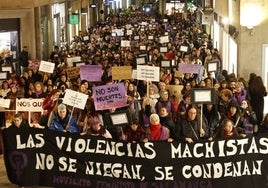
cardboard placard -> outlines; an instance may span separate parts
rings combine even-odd
[[[80,77],[80,67],[67,67],[66,70],[67,74],[70,79],[77,78],[79,75]]]
[[[132,67],[130,66],[122,66],[118,67],[112,67],[112,78],[113,80],[117,80],[132,79]]]

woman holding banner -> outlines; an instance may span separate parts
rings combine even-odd
[[[29,128],[30,126],[28,121],[24,119],[22,114],[18,113],[16,114],[15,114],[12,120],[12,124],[11,125],[9,128]]]
[[[61,104],[58,105],[57,112],[53,119],[52,120],[50,126],[49,124],[49,129],[59,131],[74,133],[78,133],[80,132],[80,128],[76,122],[76,119],[72,117],[67,108],[66,105],[61,103]]]
[[[86,132],[81,133],[81,135],[87,134],[88,135],[96,136],[106,138],[112,138],[112,136],[108,130],[102,125],[100,119],[99,121],[99,117],[95,116],[97,117],[93,117],[88,121],[87,128],[85,131]]]
[[[150,118],[150,124],[146,129],[146,137],[143,141],[145,142],[157,140],[165,140],[169,142],[172,142],[173,140],[174,139],[170,138],[170,132],[168,128],[160,124],[160,120],[159,115],[154,113],[155,114],[151,114],[149,120]]]
[[[246,134],[239,134],[239,132],[233,121],[227,118],[225,118],[221,123],[221,124],[216,134],[216,138],[226,139],[235,138],[242,138],[246,137]]]

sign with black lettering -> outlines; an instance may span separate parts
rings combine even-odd
[[[34,112],[41,111],[39,112],[43,111],[42,107],[43,99],[33,99],[27,98],[23,98],[21,99],[17,99],[16,102],[16,111],[30,111]]]
[[[39,67],[39,71],[42,71],[48,73],[53,73],[55,67],[55,63],[41,60],[40,66]]]
[[[114,84],[104,85],[93,87],[93,92],[95,109],[98,110],[102,110],[115,108],[127,106],[126,97],[126,90],[123,83],[117,83],[119,84]]]
[[[85,94],[80,92],[75,91],[70,89],[66,89],[65,92],[64,98],[63,99],[63,103],[83,110],[85,107],[86,102],[88,98],[88,95]]]
[[[157,67],[142,65],[137,65],[137,78],[138,80],[153,81],[159,82],[159,73],[160,69],[161,68]]]

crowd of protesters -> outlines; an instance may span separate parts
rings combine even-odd
[[[86,32],[74,37],[69,47],[60,47],[56,46],[48,61],[55,63],[55,68],[53,74],[38,72],[38,65],[31,60],[27,68],[23,66],[21,75],[14,73],[6,80],[2,81],[0,92],[1,97],[11,99],[10,109],[14,109],[16,98],[43,98],[42,106],[44,111],[38,122],[39,127],[46,128],[53,130],[92,135],[118,140],[134,142],[157,140],[194,142],[201,139],[211,140],[221,138],[245,137],[265,131],[268,123],[268,118],[263,116],[264,98],[267,94],[262,78],[258,75],[251,73],[248,78],[238,77],[234,74],[222,69],[221,57],[219,51],[213,47],[213,41],[197,20],[197,16],[195,12],[188,13],[187,18],[177,15],[157,17],[139,12],[134,12],[129,15],[123,15],[111,16],[105,24],[99,24],[91,28]],[[99,111],[95,110],[92,92],[92,87],[107,84],[117,83],[122,81],[125,86],[128,106],[120,108]],[[136,57],[146,54],[148,66],[160,66],[160,82],[149,82],[135,79],[123,80],[112,80],[112,66],[132,66],[133,70],[137,68]],[[90,82],[86,80],[81,80],[80,75],[71,79],[65,70],[68,66],[67,57],[81,56],[81,61],[91,65],[102,65],[102,82]],[[89,96],[84,110],[76,109],[71,114],[69,106],[62,103],[62,99],[67,88],[84,93]],[[192,103],[191,92],[193,88],[210,88],[213,92],[213,103],[200,105]],[[128,110],[131,118],[128,126],[110,126],[104,114],[113,113],[121,110]],[[200,74],[194,73],[185,73],[180,77],[174,73],[179,70],[180,64],[202,64],[203,70]],[[181,99],[174,95],[168,90],[168,85],[180,85],[184,88],[180,91]],[[23,122],[23,127],[29,126],[19,115],[15,115],[11,127],[19,127],[19,122]],[[208,64],[212,61],[217,61],[217,69],[213,72],[208,72]],[[172,60],[176,63],[169,67],[161,67],[161,60]],[[159,43],[160,36],[169,36],[169,41],[165,43]],[[130,47],[122,47],[120,41],[125,40],[130,41]],[[112,32],[116,29],[124,29],[122,37]],[[161,52],[160,47],[167,47],[167,51]],[[127,34],[128,27],[132,30],[132,34]],[[5,118],[2,111],[2,127]],[[187,47],[185,51],[181,51],[181,46]],[[139,48],[146,45],[146,50]]]

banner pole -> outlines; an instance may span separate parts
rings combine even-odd
[[[203,104],[201,104],[200,112],[201,110],[200,115],[200,131],[201,131],[203,124]],[[200,133],[201,138],[202,136],[202,134]]]
[[[65,127],[66,132],[67,132],[70,126],[70,123],[74,109],[75,107],[74,108],[77,97],[77,95],[76,93],[75,97],[72,108],[68,122],[66,128]]]

